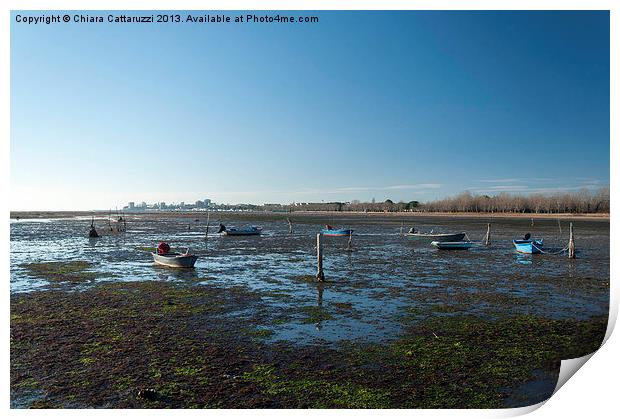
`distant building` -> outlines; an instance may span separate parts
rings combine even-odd
[[[205,207],[209,207],[211,204],[211,200],[209,199],[205,199],[204,198],[203,203]]]
[[[133,202],[129,202],[128,205],[129,210],[133,210],[135,207],[135,203]]]

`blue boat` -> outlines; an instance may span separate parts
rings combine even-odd
[[[517,252],[527,254],[538,254],[542,253],[543,239],[529,239],[525,240],[512,240]]]
[[[348,236],[352,234],[353,230],[351,229],[337,229],[329,225],[326,225],[324,229],[321,230],[321,232],[324,236],[333,237],[344,236]]]

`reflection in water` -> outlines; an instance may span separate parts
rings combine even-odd
[[[353,268],[353,260],[352,253],[353,252],[349,251],[347,253],[347,261],[350,268]]]
[[[156,264],[153,263],[153,268],[155,271],[157,278],[164,281],[172,280],[181,281],[197,281],[201,279],[196,270],[191,268],[175,268],[167,267]]]
[[[317,285],[317,305],[318,307],[322,307],[323,302],[323,298],[324,284],[320,282],[318,282]]]
[[[525,265],[532,265],[532,261],[533,255],[520,253],[516,253],[516,259],[517,263]]]
[[[95,247],[99,241],[100,239],[100,237],[89,237],[88,240],[88,245],[91,247]]]
[[[323,298],[324,284],[321,282],[317,282],[317,307],[322,308],[323,302]],[[322,328],[321,320],[319,320],[315,325],[315,329],[319,332]]]

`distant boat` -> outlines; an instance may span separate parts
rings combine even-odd
[[[432,232],[428,233],[416,232],[413,228],[404,236],[417,240],[429,240],[439,242],[462,242],[466,234],[464,232],[460,233],[434,233]]]
[[[262,228],[253,226],[241,228],[227,228],[222,224],[220,224],[220,228],[218,232],[223,235],[232,236],[243,236],[260,235],[262,231]]]
[[[477,247],[482,245],[482,242],[466,241],[434,241],[430,244],[439,249],[444,250],[466,250],[473,247]]]
[[[538,254],[542,253],[543,239],[525,239],[521,240],[512,240],[517,252],[527,254]]]
[[[196,262],[198,257],[187,252],[184,254],[173,252],[166,253],[151,253],[153,257],[155,263],[169,267],[182,268],[193,268]]]
[[[321,232],[324,236],[333,237],[344,236],[348,236],[352,234],[354,230],[350,229],[337,229],[330,225],[326,225],[324,229],[321,230]]]

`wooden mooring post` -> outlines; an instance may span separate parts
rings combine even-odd
[[[400,233],[401,236],[403,236],[404,222],[405,221],[401,222]]]
[[[322,234],[318,232],[317,237],[317,272],[316,277],[317,281],[323,282],[325,278],[323,270],[323,259],[322,246],[321,242]]]
[[[210,213],[207,213],[207,223],[205,235],[205,239],[209,238],[208,237],[209,230],[210,218]]]
[[[289,234],[292,234],[293,232],[293,225],[291,220],[287,216],[287,220],[289,227]]]
[[[575,247],[573,229],[573,224],[572,222],[570,223],[569,234],[568,257],[571,259],[575,259],[576,258],[575,253]]]
[[[484,244],[488,246],[491,242],[490,229],[490,223],[488,223],[487,226],[487,232],[485,237]]]

